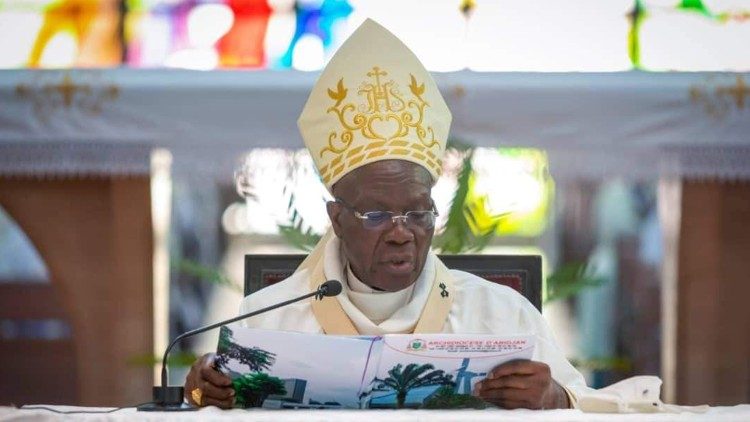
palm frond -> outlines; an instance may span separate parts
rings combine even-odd
[[[587,288],[598,287],[605,283],[606,279],[594,275],[587,264],[579,262],[572,262],[563,265],[547,277],[544,302],[550,302],[567,298],[575,295]]]
[[[400,378],[402,373],[402,369],[403,365],[402,364],[398,364],[392,368],[388,371],[389,376],[394,379]]]
[[[313,231],[310,227],[305,229],[305,224],[304,219],[296,207],[295,196],[293,192],[288,192],[289,200],[287,206],[287,211],[290,215],[288,224],[278,224],[278,230],[282,237],[291,245],[303,251],[310,252],[320,240],[321,236]]]
[[[242,287],[234,283],[224,274],[219,269],[204,265],[196,261],[183,258],[177,258],[172,260],[172,265],[174,269],[181,273],[195,277],[203,281],[206,281],[216,285],[230,288],[233,290],[241,292],[244,291]]]
[[[278,228],[281,235],[287,243],[303,251],[309,252],[313,249],[320,239],[322,237],[309,228],[305,230],[302,227],[301,223],[296,223],[298,224],[278,225]]]
[[[474,149],[457,141],[452,141],[451,146],[456,147],[463,154],[461,166],[457,179],[457,186],[452,199],[444,229],[435,239],[433,243],[436,249],[442,253],[450,253],[457,254],[467,252],[474,252],[484,249],[495,236],[496,231],[501,219],[505,215],[492,215],[487,209],[487,196],[477,196],[473,194],[475,178],[472,162]]]
[[[447,374],[442,370],[434,370],[429,373],[419,378],[415,378],[413,382],[408,386],[411,388],[417,388],[427,386],[450,384],[452,384],[452,375]]]

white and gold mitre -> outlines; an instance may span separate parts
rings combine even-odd
[[[353,33],[334,55],[315,84],[298,121],[299,129],[326,187],[330,190],[334,183],[352,170],[375,161],[392,159],[407,160],[425,167],[436,181],[441,172],[442,161],[451,122],[451,114],[431,76],[413,53],[393,34],[369,18]]]

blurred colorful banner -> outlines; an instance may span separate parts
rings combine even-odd
[[[445,71],[468,69],[480,71],[620,71],[629,69],[702,71],[719,70],[746,71],[750,69],[750,0],[579,0],[571,3],[554,0],[519,1],[461,0],[31,0],[0,0],[0,68],[132,67],[137,68],[171,67],[206,70],[220,68],[319,70],[339,46],[366,17],[374,18],[401,37],[420,57],[430,70]]]
[[[0,37],[3,41],[0,51],[0,68],[30,67],[115,67],[123,65],[136,68],[169,67],[196,69],[233,68],[287,68],[318,69],[342,39],[339,27],[353,11],[347,0],[299,1],[267,0],[237,0],[215,1],[187,0],[7,0],[0,2]]]

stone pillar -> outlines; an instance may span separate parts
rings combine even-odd
[[[79,404],[93,406],[116,406],[137,404],[149,400],[153,378],[152,366],[133,364],[132,359],[153,355],[153,241],[151,215],[150,176],[145,175],[129,177],[43,178],[21,177],[0,177],[0,203],[26,233],[45,261],[71,325],[75,347],[77,379],[78,390]],[[62,380],[60,389],[67,384]]]
[[[676,318],[675,377],[676,401],[681,404],[731,405],[750,402],[750,183],[708,181],[704,182],[685,181],[682,186],[681,217],[676,290]]]

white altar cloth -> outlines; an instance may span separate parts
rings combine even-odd
[[[0,407],[0,421],[10,421],[33,420],[37,421],[67,419],[80,420],[115,421],[128,421],[136,419],[147,421],[203,421],[207,420],[226,421],[238,420],[279,422],[294,421],[412,421],[443,422],[464,420],[469,421],[512,421],[523,422],[546,421],[600,421],[604,422],[619,421],[656,421],[660,422],[679,421],[745,422],[750,420],[750,404],[728,407],[713,407],[706,413],[699,414],[686,412],[678,414],[665,413],[655,414],[600,414],[584,413],[578,410],[560,410],[534,411],[521,409],[512,411],[499,409],[435,411],[421,410],[371,410],[359,411],[347,410],[263,410],[257,409],[247,410],[235,409],[226,411],[213,407],[208,407],[195,412],[138,412],[134,409],[130,408],[107,414],[81,414],[63,415],[44,410],[30,410]],[[89,408],[62,406],[50,406],[58,410],[98,410],[96,408]],[[108,408],[97,408],[101,411]]]
[[[103,70],[0,70],[0,173],[46,174],[89,173],[133,174],[149,171],[144,158],[152,148],[168,148],[174,156],[173,167],[176,174],[210,175],[229,180],[243,153],[255,147],[303,148],[295,123],[318,73],[267,71],[215,71],[107,69]],[[647,179],[665,175],[750,180],[750,75],[729,73],[655,73],[639,72],[595,73],[485,73],[466,71],[434,74],[453,115],[452,136],[467,143],[486,147],[509,146],[545,148],[549,155],[551,173],[555,178],[618,176]]]

